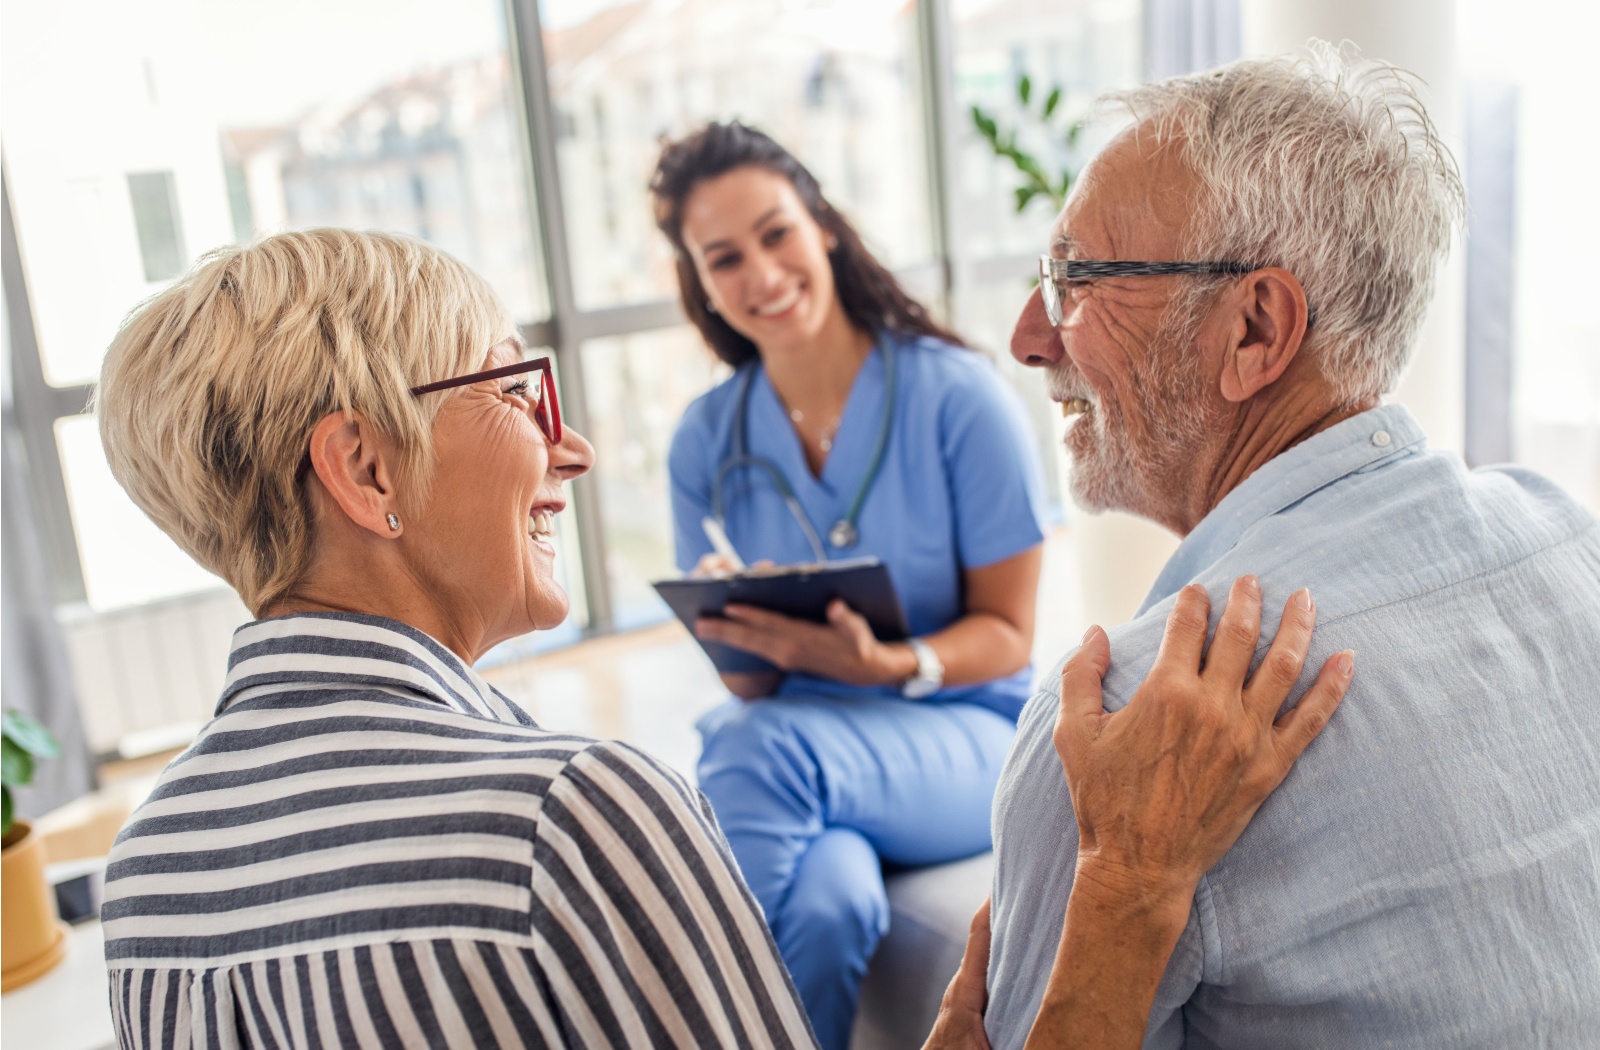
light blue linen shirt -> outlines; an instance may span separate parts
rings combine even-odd
[[[1468,472],[1456,456],[1427,450],[1420,428],[1404,408],[1390,405],[1345,420],[1270,461],[1225,498],[1182,542],[1134,620],[1113,630],[1104,706],[1120,710],[1152,666],[1174,594],[1190,581],[1205,584],[1213,601],[1213,627],[1235,576],[1258,573],[1268,612],[1258,658],[1275,632],[1278,611],[1294,589],[1309,585],[1320,617],[1296,700],[1331,653],[1356,649],[1355,678],[1341,707],[1223,860],[1205,876],[1151,1012],[1146,1047],[1579,1047],[1600,1042],[1600,525],[1543,477],[1516,467]],[[1058,941],[1076,858],[1076,827],[1051,733],[1059,704],[1059,678],[1052,673],[1026,708],[994,802],[996,875],[987,1022],[994,1050],[1020,1048],[1041,1000]]]

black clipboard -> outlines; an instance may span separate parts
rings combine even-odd
[[[883,641],[900,641],[910,637],[909,625],[886,567],[876,557],[748,570],[731,576],[663,580],[652,583],[655,589],[692,633],[698,617],[719,615],[726,604],[746,604],[816,623],[826,622],[827,605],[838,597],[867,620],[877,638]],[[770,663],[755,655],[716,643],[697,639],[720,673],[744,673],[776,670]]]

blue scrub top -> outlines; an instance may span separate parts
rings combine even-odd
[[[858,517],[859,543],[848,549],[827,548],[831,558],[876,556],[887,566],[916,637],[936,632],[962,616],[962,573],[1010,558],[1043,541],[1044,499],[1039,460],[1020,401],[985,356],[932,339],[884,333],[861,368],[849,394],[834,445],[818,479],[807,468],[801,443],[758,360],[690,404],[672,440],[669,463],[678,566],[688,572],[711,548],[700,523],[711,511],[718,466],[730,456],[739,384],[747,369],[757,370],[748,402],[747,439],[750,454],[768,459],[784,473],[818,535],[827,543],[829,528],[846,513],[869,466],[887,404],[883,344],[891,340],[896,351],[896,394],[893,425],[882,466]],[[731,471],[724,482],[723,501],[728,537],[746,561],[769,559],[781,565],[815,560],[810,544],[766,472],[754,466]],[[978,702],[1015,720],[1031,690],[1031,666],[1005,679],[942,690],[932,700]],[[860,687],[803,674],[790,674],[777,695],[899,696],[894,687]]]

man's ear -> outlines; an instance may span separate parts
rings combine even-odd
[[[1221,392],[1229,401],[1240,402],[1247,400],[1279,379],[1300,350],[1307,329],[1309,316],[1305,293],[1297,278],[1285,269],[1270,267],[1255,271],[1246,276],[1226,300],[1232,312],[1226,358],[1221,378]]]
[[[398,509],[395,451],[359,413],[334,412],[321,419],[313,429],[309,449],[312,467],[317,479],[351,524],[386,538],[397,537],[401,531],[388,526],[388,515]]]

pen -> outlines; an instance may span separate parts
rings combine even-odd
[[[730,562],[735,571],[744,571],[746,566],[716,518],[708,515],[702,518],[702,527],[715,552]]]

